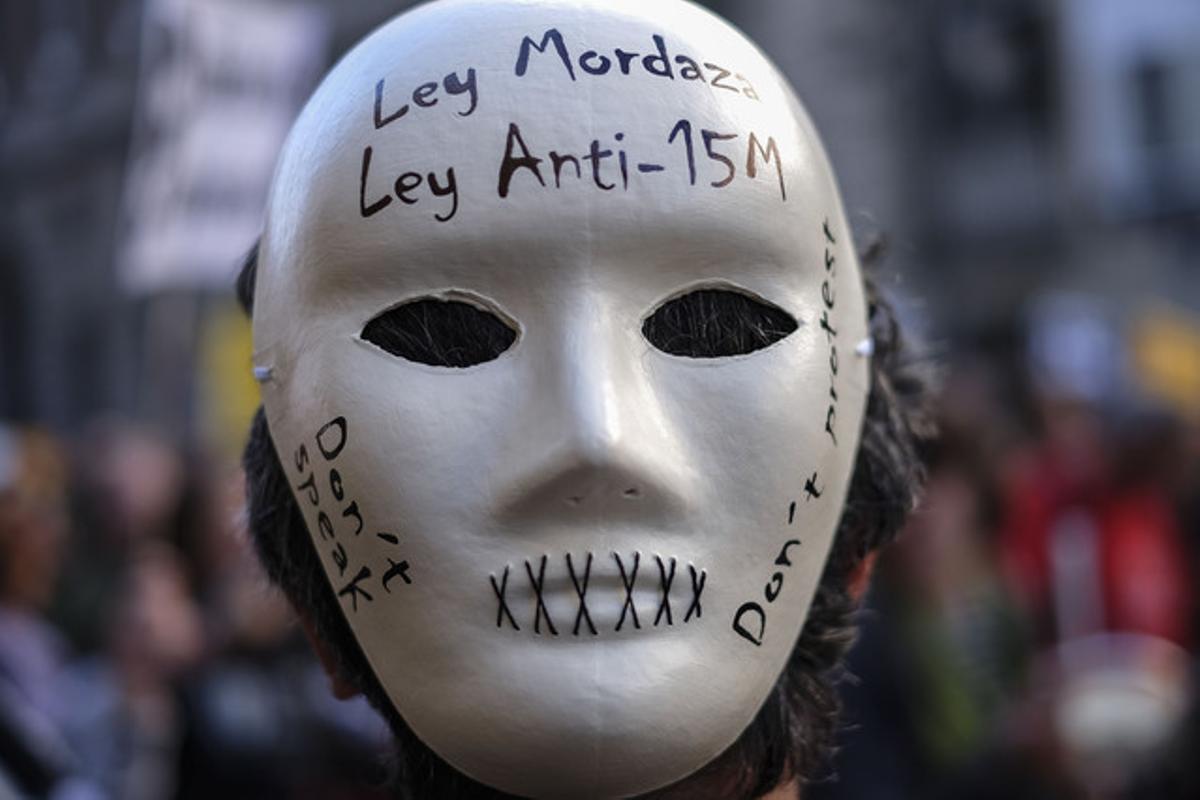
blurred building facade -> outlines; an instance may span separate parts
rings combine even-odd
[[[811,108],[825,136],[853,214],[868,221],[858,233],[883,233],[893,244],[898,271],[908,276],[941,330],[969,328],[1013,313],[1036,288],[1083,289],[1120,303],[1169,297],[1194,311],[1200,308],[1200,282],[1196,269],[1200,231],[1200,87],[1200,6],[1185,0],[1153,0],[1133,7],[1118,0],[997,0],[991,3],[938,0],[903,5],[856,0],[847,3],[729,4],[728,12],[779,61]]]
[[[1200,188],[1200,7],[1190,0],[1147,0],[1133,9],[1121,0],[929,0],[903,5],[877,0],[758,2],[710,2],[759,42],[796,84],[824,135],[860,239],[883,237],[892,245],[887,280],[916,301],[907,315],[938,337],[972,336],[1018,314],[1032,292],[1048,288],[1085,289],[1120,314],[1158,299],[1200,311]],[[139,66],[147,63],[143,20],[149,0],[3,0],[0,5],[0,182],[0,416],[69,430],[105,412],[145,418],[182,432],[195,428],[201,391],[196,376],[205,321],[229,299],[219,285],[170,285],[148,292],[129,292],[121,277],[130,150],[138,136]],[[329,21],[327,63],[406,3],[400,0],[346,3],[257,0],[258,5],[318,7]]]

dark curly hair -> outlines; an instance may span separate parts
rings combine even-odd
[[[719,786],[714,797],[756,799],[792,779],[803,781],[817,777],[832,751],[840,709],[836,685],[855,633],[857,604],[849,584],[869,555],[893,539],[916,502],[923,475],[919,446],[932,436],[928,382],[923,363],[906,347],[892,308],[870,277],[865,284],[875,353],[871,362],[871,384],[861,441],[844,510],[825,570],[800,637],[783,672],[753,722],[724,753],[691,778],[647,798],[702,797],[698,786]],[[389,723],[396,740],[394,771],[397,797],[471,800],[510,797],[460,774],[421,742],[395,710],[367,662],[328,583],[274,447],[262,408],[254,417],[244,455],[250,532],[257,552],[271,580],[277,584],[335,658],[340,680],[360,690]],[[238,299],[248,315],[252,315],[258,248],[249,254],[237,282]]]

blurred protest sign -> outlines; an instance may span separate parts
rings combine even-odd
[[[212,310],[205,318],[199,340],[199,360],[200,420],[201,434],[215,452],[236,461],[241,452],[254,413],[261,401],[257,382],[253,379],[251,365],[252,347],[250,322],[237,305],[231,301]]]
[[[1145,391],[1165,402],[1182,415],[1200,421],[1200,317],[1190,316],[1179,310],[1160,308],[1144,313],[1133,327],[1133,362],[1138,381]]]
[[[265,197],[277,153],[301,104],[325,65],[330,26],[326,13],[316,6],[267,0],[148,0],[144,13],[142,53],[135,124],[126,182],[119,268],[124,285],[133,293],[150,293],[168,289],[229,288],[240,260],[258,234]]]

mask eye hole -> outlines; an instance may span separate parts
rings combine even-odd
[[[517,338],[516,330],[494,313],[467,302],[434,298],[422,298],[400,304],[372,318],[362,329],[361,338],[400,358],[425,365],[456,368],[465,368],[493,360],[510,348]]]
[[[739,291],[709,288],[692,291],[663,303],[643,322],[642,333],[655,348],[671,355],[702,359],[743,355],[762,349],[783,339],[797,329],[798,323],[792,316],[778,307]]]

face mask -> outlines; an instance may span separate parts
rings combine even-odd
[[[622,796],[653,790],[693,773],[733,743],[761,706],[793,649],[824,565],[851,473],[868,385],[866,315],[858,267],[834,180],[812,125],[783,80],[752,44],[713,15],[683,2],[463,2],[424,5],[381,28],[341,61],[312,98],[284,146],[262,240],[255,305],[255,362],[273,439],[334,592],[382,687],[415,733],[454,768],[503,791],[530,796]]]

